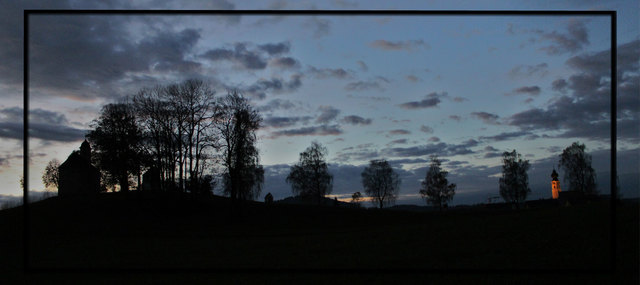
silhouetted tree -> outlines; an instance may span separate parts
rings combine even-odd
[[[142,142],[142,133],[136,122],[135,112],[131,104],[121,103],[109,104],[103,107],[99,118],[92,123],[94,130],[90,131],[87,137],[92,144],[98,168],[106,172],[118,181],[121,191],[128,191],[130,183],[129,180],[130,175],[136,175],[140,173],[140,166],[143,155]]]
[[[48,188],[52,187],[57,189],[59,184],[59,173],[58,169],[60,165],[60,162],[56,159],[52,159],[52,160],[48,162],[47,166],[46,166],[43,174],[42,177],[43,184]]]
[[[223,157],[223,163],[226,168],[226,171],[223,176],[224,184],[224,192],[230,196],[233,201],[240,200],[255,199],[260,194],[264,177],[264,169],[259,163],[259,154],[256,145],[256,137],[255,132],[259,129],[262,119],[259,114],[249,103],[249,101],[235,91],[230,93],[223,99],[220,120],[217,125],[222,141]]]
[[[369,166],[365,168],[361,175],[363,186],[367,195],[373,198],[372,203],[379,206],[380,209],[386,204],[390,204],[394,203],[398,192],[401,181],[398,174],[397,174],[386,160],[371,160]]]
[[[147,88],[143,89],[137,94],[133,98],[134,105],[139,116],[139,124],[143,130],[144,143],[143,145],[153,158],[153,164],[158,170],[161,190],[165,190],[172,189],[176,183],[175,176],[175,171],[177,167],[175,133],[177,130],[177,123],[173,115],[175,113],[170,104],[170,97],[166,87],[158,86],[154,88]]]
[[[531,191],[528,185],[528,176],[527,172],[530,166],[528,160],[523,160],[520,154],[515,151],[509,152],[504,152],[503,155],[502,178],[499,179],[500,194],[506,202],[515,204],[517,208],[521,202],[525,201],[527,196]]]
[[[437,156],[432,156],[430,166],[427,171],[425,180],[422,183],[422,187],[419,192],[426,201],[428,203],[437,206],[441,211],[444,203],[446,206],[446,204],[453,199],[455,194],[456,184],[449,184],[447,178],[448,172],[441,168],[441,162]]]
[[[208,165],[207,160],[215,160],[214,151],[218,150],[219,139],[215,125],[218,121],[220,106],[214,97],[215,93],[207,84],[200,80],[188,80],[178,84],[143,89],[132,98],[140,118],[139,122],[144,130],[145,148],[152,156],[150,166],[157,167],[162,189],[171,188],[176,184],[181,192],[188,188],[194,194],[200,189],[197,185],[205,183],[202,179]]]
[[[569,182],[569,190],[582,192],[584,194],[596,194],[596,176],[595,171],[591,166],[591,155],[585,153],[585,145],[575,141],[571,146],[565,148],[560,156],[559,165],[560,168],[564,169],[564,180]]]
[[[360,191],[353,193],[352,196],[351,203],[353,203],[360,207],[360,200],[362,199],[362,195]]]
[[[301,196],[314,198],[319,205],[324,196],[332,192],[333,181],[333,177],[329,172],[325,157],[329,151],[319,143],[314,141],[304,152],[300,153],[299,162],[292,166],[289,174],[286,179],[287,183],[291,184],[292,192]]]
[[[270,192],[266,194],[264,198],[265,204],[272,204],[274,199],[272,194]]]

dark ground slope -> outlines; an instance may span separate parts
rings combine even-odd
[[[29,262],[35,268],[50,268],[22,276],[22,208],[0,212],[0,267],[12,277],[38,280],[63,281],[70,274],[89,282],[94,274],[108,274],[112,281],[125,274],[142,284],[150,280],[177,280],[183,278],[196,282],[198,274],[213,274],[223,281],[236,283],[262,281],[265,276],[298,283],[311,277],[330,282],[335,278],[352,279],[359,282],[388,283],[398,277],[423,279],[422,271],[433,281],[488,283],[525,280],[545,282],[562,280],[598,284],[609,281],[610,255],[610,231],[608,202],[602,201],[568,207],[542,207],[516,211],[476,208],[438,212],[410,212],[281,205],[246,204],[240,212],[232,209],[227,199],[218,197],[204,201],[195,201],[179,195],[143,196],[132,193],[128,195],[108,194],[92,199],[50,199],[32,204],[30,217]],[[638,202],[618,205],[617,258],[618,269],[616,276],[626,282],[637,282],[639,261],[638,234]],[[287,277],[273,273],[299,273]]]

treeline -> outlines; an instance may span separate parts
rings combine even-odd
[[[261,127],[262,118],[243,96],[234,90],[221,97],[207,84],[200,80],[187,80],[182,83],[143,89],[119,103],[108,104],[102,107],[99,117],[92,122],[90,132],[85,136],[93,147],[92,162],[101,172],[101,190],[114,189],[116,185],[125,193],[135,184],[139,190],[143,188],[159,191],[175,191],[200,195],[212,195],[215,187],[221,184],[224,193],[234,200],[253,200],[260,196],[264,179],[264,170],[260,163],[255,132]],[[313,199],[319,203],[333,189],[333,175],[329,173],[326,161],[327,149],[314,141],[300,156],[299,162],[292,166],[286,181],[291,185],[293,194]],[[398,195],[401,179],[385,159],[371,160],[360,176],[364,191],[374,205],[380,207],[394,203]],[[499,180],[499,193],[506,202],[517,204],[523,202],[531,191],[528,185],[529,162],[515,151],[502,153],[502,176]],[[559,166],[565,169],[565,180],[569,180],[571,190],[577,190],[588,194],[595,193],[595,172],[591,166],[591,157],[585,153],[585,145],[575,142],[560,155]],[[418,192],[426,202],[443,209],[455,196],[456,184],[447,181],[448,172],[441,167],[441,160],[435,155],[431,155],[431,162]],[[58,160],[52,160],[47,166],[42,178],[46,187],[58,186]],[[365,198],[359,191],[352,194],[352,202],[358,204]]]
[[[234,91],[219,97],[209,85],[199,80],[188,80],[182,83],[143,89],[123,102],[105,105],[102,109],[100,115],[91,125],[92,129],[86,136],[93,148],[92,160],[102,173],[101,182],[105,190],[118,185],[121,191],[126,191],[136,183],[139,190],[143,185],[141,177],[146,172],[145,178],[152,180],[150,187],[160,191],[175,191],[206,195],[211,194],[217,181],[214,176],[216,168],[223,172],[221,181],[225,192],[235,199],[255,198],[259,195],[264,173],[259,161],[255,131],[259,129],[262,118],[243,96]]]
[[[291,186],[294,194],[313,199],[319,203],[326,195],[331,193],[333,185],[333,176],[329,173],[326,161],[327,149],[315,141],[300,155],[299,162],[291,167],[290,173],[286,179]],[[382,208],[386,205],[393,204],[397,198],[401,180],[388,161],[381,159],[370,161],[361,174],[361,182],[368,199],[373,205]],[[591,166],[591,156],[585,152],[585,145],[575,142],[570,146],[564,149],[558,162],[558,167],[565,170],[565,181],[569,181],[569,191],[574,191],[586,195],[597,194],[595,170]],[[518,207],[524,202],[531,191],[529,184],[528,171],[530,167],[529,161],[516,151],[502,153],[502,175],[498,182],[500,195],[504,201]],[[427,203],[442,209],[448,207],[448,203],[453,199],[457,187],[455,183],[449,183],[447,178],[448,172],[441,167],[441,161],[437,155],[431,155],[431,161],[424,179],[418,192]],[[365,198],[360,191],[352,193],[351,202],[359,205]]]

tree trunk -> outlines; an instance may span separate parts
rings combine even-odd
[[[124,175],[120,177],[119,181],[120,187],[120,191],[123,192],[128,192],[129,190],[128,180],[126,175]]]

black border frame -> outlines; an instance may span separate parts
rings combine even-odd
[[[319,274],[334,273],[426,273],[449,274],[489,274],[512,275],[533,274],[554,275],[580,274],[585,276],[607,274],[614,274],[617,268],[616,211],[616,190],[617,164],[616,152],[617,144],[617,119],[617,12],[613,10],[599,11],[575,10],[80,10],[24,9],[23,14],[23,118],[24,122],[23,137],[23,170],[24,174],[23,201],[23,270],[28,273],[150,273],[154,274],[165,273],[277,273],[315,273]],[[610,170],[611,174],[610,197],[610,268],[597,270],[589,269],[429,269],[386,269],[382,268],[368,269],[360,269],[346,268],[342,269],[256,268],[223,269],[215,268],[155,268],[149,269],[127,268],[102,268],[98,269],[80,268],[69,268],[59,269],[36,267],[31,266],[29,262],[29,239],[30,235],[29,224],[28,162],[29,90],[29,15],[192,15],[283,15],[298,16],[309,15],[332,16],[369,16],[382,15],[405,16],[606,16],[610,18],[611,92],[611,147]]]

